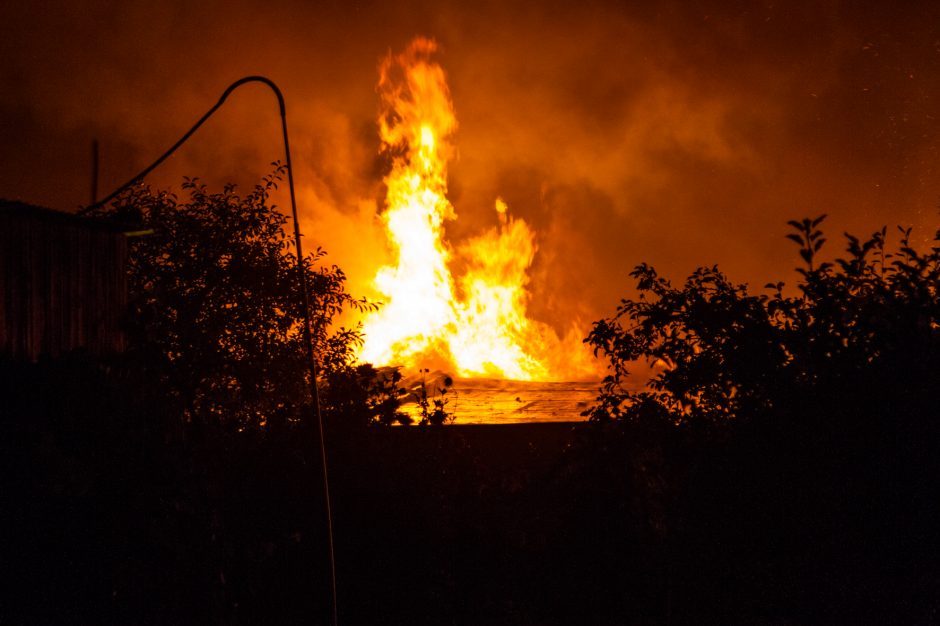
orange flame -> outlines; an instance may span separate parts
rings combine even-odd
[[[455,256],[466,263],[466,272],[456,281],[448,266],[455,253],[444,239],[444,223],[457,217],[447,197],[447,166],[456,153],[452,141],[457,121],[443,69],[430,59],[438,46],[430,39],[417,38],[399,55],[389,55],[381,65],[378,87],[382,109],[378,125],[383,151],[391,156],[391,170],[386,177],[386,209],[381,217],[397,260],[396,264],[378,269],[373,285],[382,295],[383,307],[363,320],[364,344],[359,354],[360,360],[380,365],[401,365],[413,369],[431,364],[452,368],[462,377],[482,376],[526,380],[552,380],[593,371],[576,334],[571,337],[577,345],[558,339],[551,327],[527,318],[527,273],[537,251],[534,233],[523,220],[510,217],[505,201],[496,199],[498,226],[460,245]]]

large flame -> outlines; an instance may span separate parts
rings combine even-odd
[[[389,55],[381,65],[378,89],[381,99],[379,130],[383,153],[391,157],[391,170],[386,177],[386,209],[381,216],[397,263],[379,269],[373,281],[384,305],[363,321],[364,342],[359,359],[381,365],[400,365],[414,369],[431,365],[454,369],[460,377],[484,376],[522,380],[552,380],[584,372],[583,351],[575,335],[574,354],[559,358],[560,341],[550,327],[527,318],[527,273],[537,251],[534,233],[523,220],[510,217],[506,203],[496,198],[497,226],[453,250],[444,240],[444,223],[457,217],[447,197],[447,167],[455,152],[452,142],[457,122],[444,71],[431,57],[437,48],[434,41],[418,37],[399,55]],[[465,273],[456,281],[449,268],[453,256],[466,264]]]

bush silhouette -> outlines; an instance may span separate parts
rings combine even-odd
[[[185,200],[140,186],[123,193],[104,213],[118,219],[140,223],[153,234],[133,239],[129,257],[131,309],[127,322],[132,354],[138,366],[147,369],[187,425],[224,424],[233,427],[260,427],[272,420],[296,419],[300,407],[310,402],[302,342],[304,321],[292,240],[285,231],[287,218],[268,202],[285,168],[276,164],[276,170],[244,197],[231,185],[213,194],[197,179],[184,180]],[[344,273],[336,266],[323,265],[325,252],[318,247],[303,260],[310,296],[314,347],[324,379],[351,374],[352,349],[359,337],[356,329],[332,328],[332,321],[347,307],[362,308],[370,305],[347,294]]]
[[[894,253],[886,251],[884,228],[865,242],[847,234],[847,256],[832,262],[815,262],[825,240],[818,228],[824,217],[789,222],[805,266],[797,269],[801,276],[798,295],[784,295],[784,282],[768,284],[771,294],[751,295],[745,285],[734,284],[716,267],[698,268],[679,289],[644,263],[631,272],[642,295],[636,300],[623,299],[614,317],[596,322],[586,341],[609,361],[611,372],[604,381],[598,403],[587,413],[593,420],[657,418],[678,425],[704,427],[765,414],[812,392],[844,392],[839,401],[849,401],[866,387],[852,389],[864,381],[894,380],[902,370],[908,386],[935,383],[938,371],[938,285],[940,277],[940,231],[931,250],[922,254],[909,245],[910,231],[902,231],[899,249]],[[642,360],[660,369],[640,392],[625,391],[623,383],[632,366]]]
[[[789,222],[802,259],[796,291],[779,282],[766,285],[770,293],[754,295],[713,267],[699,268],[678,288],[646,264],[634,268],[640,297],[622,300],[613,317],[596,322],[587,340],[611,365],[596,404],[586,413],[603,431],[584,448],[591,464],[608,468],[603,475],[613,490],[625,460],[631,465],[622,498],[645,498],[642,511],[658,501],[666,512],[658,528],[674,584],[688,583],[687,594],[675,608],[677,620],[748,621],[757,615],[777,615],[809,623],[882,623],[895,620],[926,624],[936,612],[940,521],[935,489],[940,475],[940,426],[937,408],[940,395],[940,231],[927,251],[913,249],[909,230],[900,230],[898,248],[889,250],[885,228],[864,241],[846,234],[846,255],[833,261],[821,261],[823,217]],[[630,370],[645,362],[654,366],[652,375],[639,392],[625,386]],[[649,500],[650,485],[661,485],[665,500]]]

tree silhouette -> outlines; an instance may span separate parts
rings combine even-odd
[[[622,299],[615,316],[596,322],[586,341],[609,361],[611,373],[605,378],[597,404],[585,414],[595,420],[655,418],[685,426],[714,426],[732,419],[757,416],[792,404],[795,397],[837,393],[843,403],[859,396],[864,380],[883,389],[882,377],[903,370],[909,382],[934,386],[938,378],[940,257],[940,230],[930,251],[920,253],[910,245],[910,230],[902,230],[898,251],[886,251],[886,228],[864,241],[846,233],[848,255],[833,262],[816,262],[826,240],[818,227],[826,216],[789,222],[794,231],[786,236],[797,243],[805,266],[798,268],[800,295],[786,295],[784,282],[767,284],[770,294],[750,295],[746,285],[733,284],[717,267],[698,268],[679,289],[644,263],[630,274],[638,281],[639,299]],[[623,384],[633,365],[644,360],[658,370],[640,392],[627,391]]]
[[[864,241],[846,234],[846,255],[831,261],[819,258],[825,242],[820,218],[789,222],[802,260],[796,290],[780,282],[767,284],[768,294],[754,295],[713,267],[698,269],[678,288],[645,264],[632,271],[641,295],[622,301],[613,317],[596,322],[587,340],[611,364],[596,403],[587,413],[598,428],[578,458],[590,471],[581,482],[599,479],[625,503],[641,498],[640,511],[665,513],[649,526],[657,531],[665,580],[690,582],[682,600],[667,600],[676,622],[752,623],[751,613],[794,616],[808,623],[929,623],[936,614],[940,516],[935,490],[940,471],[940,424],[936,407],[940,391],[940,231],[928,251],[915,250],[908,230],[901,230],[897,249],[888,250],[886,228]],[[627,376],[643,361],[653,364],[653,374],[639,392],[626,387]]]
[[[128,190],[101,212],[120,220],[141,223],[153,234],[133,239],[129,256],[131,303],[128,325],[131,353],[165,391],[187,423],[258,427],[272,419],[295,418],[299,407],[310,402],[302,346],[303,315],[292,242],[284,230],[287,219],[268,201],[285,169],[275,163],[276,170],[244,197],[230,184],[218,193],[210,193],[198,179],[184,179],[185,200],[141,186]],[[326,252],[318,248],[303,259],[311,298],[312,334],[319,365],[325,375],[344,369],[352,359],[352,347],[359,338],[355,329],[331,328],[332,321],[345,307],[370,307],[346,293],[344,273],[336,266],[322,265]]]
[[[360,428],[366,426],[390,426],[394,424],[407,425],[413,422],[410,416],[399,410],[406,395],[406,390],[400,386],[402,376],[398,368],[384,368],[380,371],[370,364],[352,364],[346,363],[332,369],[325,374],[324,389],[321,399],[324,405],[325,416],[334,426],[343,427]]]

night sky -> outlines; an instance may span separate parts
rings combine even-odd
[[[149,163],[207,109],[231,81],[256,72],[274,78],[286,94],[302,211],[309,239],[327,248],[358,290],[386,258],[383,236],[373,216],[381,206],[382,161],[377,158],[375,71],[382,57],[420,34],[439,41],[459,121],[459,160],[450,168],[451,197],[460,219],[447,227],[453,243],[496,223],[493,201],[499,195],[538,232],[539,255],[532,270],[532,314],[562,327],[574,318],[589,321],[612,312],[619,296],[629,292],[631,267],[646,260],[678,282],[697,265],[719,263],[732,277],[756,287],[780,278],[794,281],[795,247],[784,238],[786,220],[829,212],[830,254],[844,229],[864,236],[886,224],[913,225],[918,243],[934,235],[940,202],[940,3],[651,2],[632,8],[613,3],[398,2],[393,3],[227,2],[203,3],[5,2],[0,9],[0,196],[71,211],[89,200],[92,139],[101,141],[101,192],[106,193]],[[148,182],[160,187],[176,186],[184,173],[218,185],[229,180],[251,186],[281,154],[276,106],[262,87],[247,88]]]

